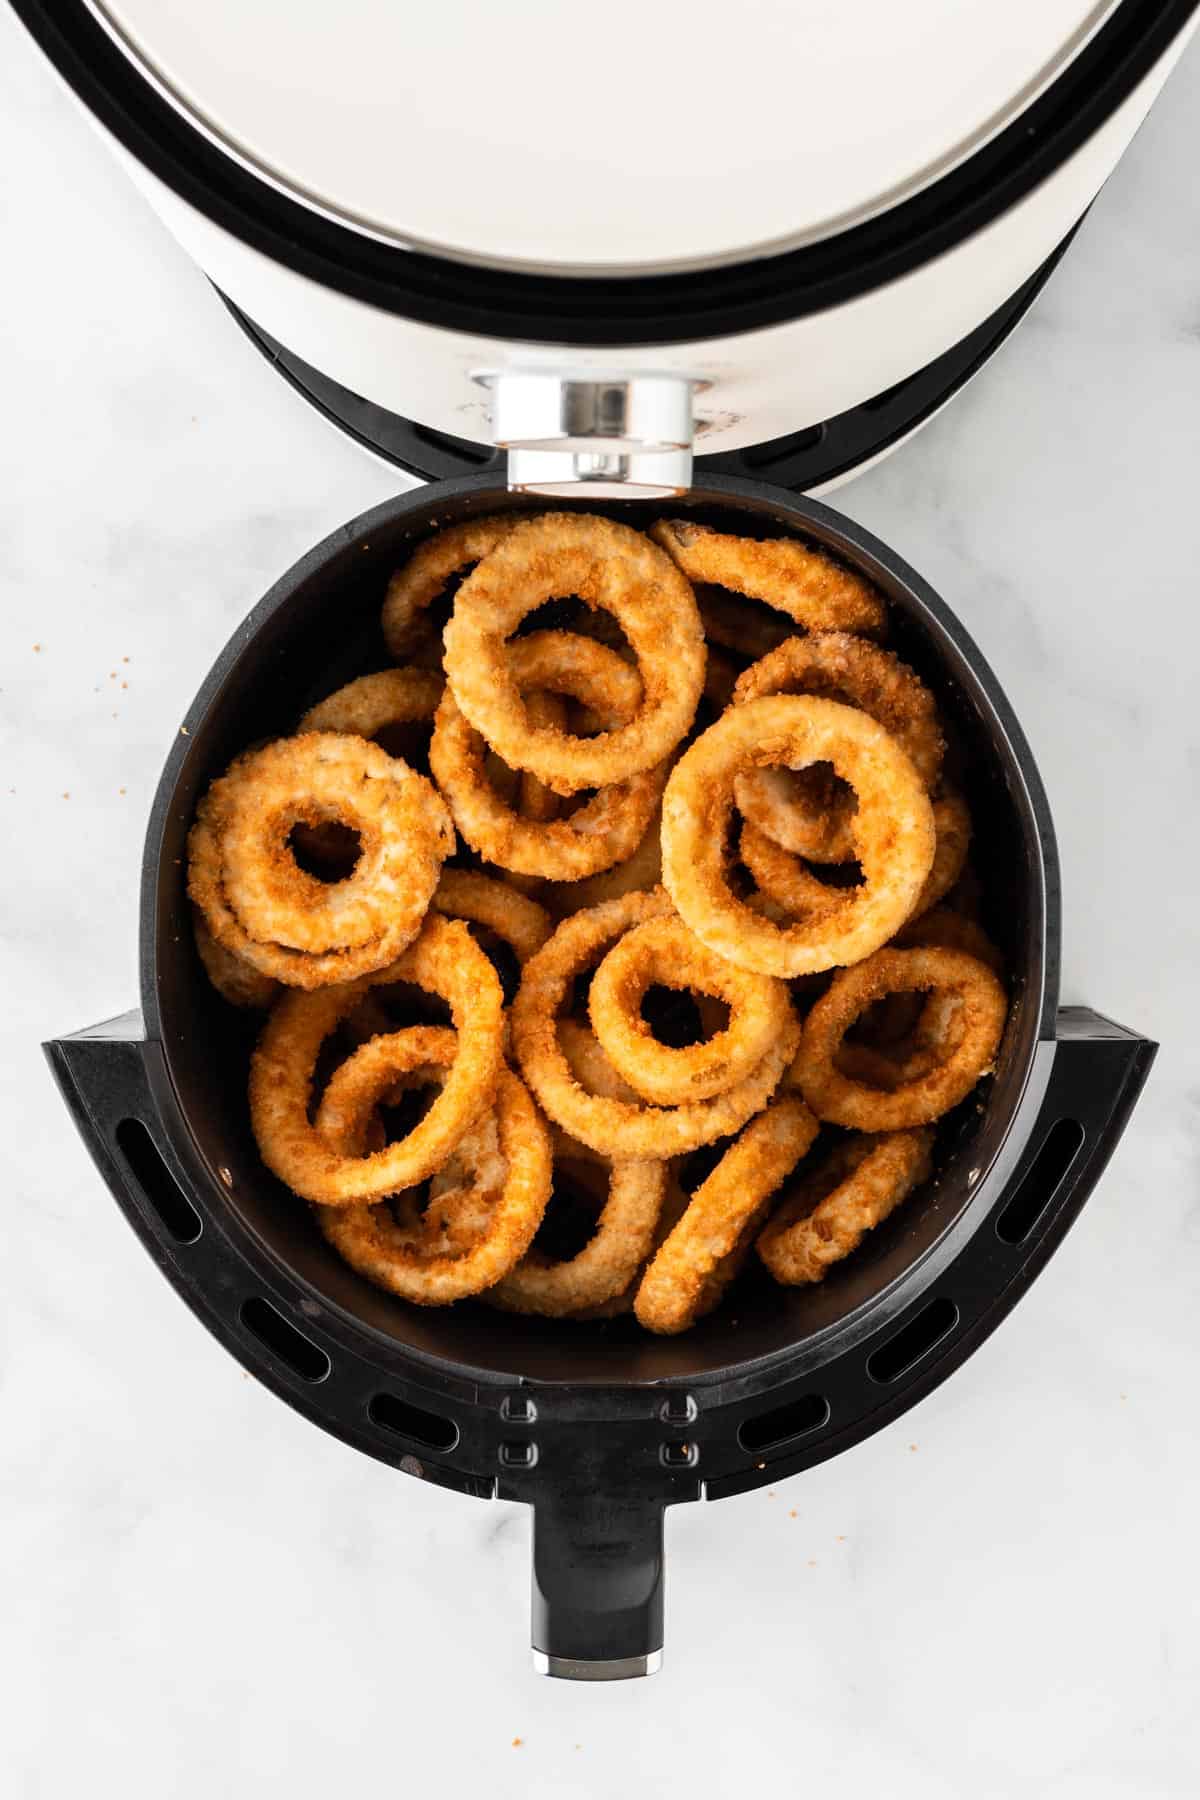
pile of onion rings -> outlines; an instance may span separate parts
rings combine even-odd
[[[223,1002],[266,1015],[249,1070],[250,1119],[265,1167],[306,1204],[326,1242],[360,1275],[405,1301],[435,1307],[479,1296],[500,1310],[672,1335],[695,1326],[748,1269],[788,1287],[818,1282],[931,1175],[937,1125],[996,1065],[1007,1013],[1002,960],[980,921],[981,884],[970,864],[971,816],[934,692],[887,648],[885,602],[868,579],[801,539],[739,537],[692,520],[660,520],[644,533],[595,514],[511,513],[468,520],[416,544],[382,597],[382,638],[394,660],[297,709],[295,734],[248,749],[202,795],[189,838],[188,886],[199,962]]]

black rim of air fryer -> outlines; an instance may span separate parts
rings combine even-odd
[[[710,474],[741,475],[801,491],[816,490],[867,465],[915,432],[953,398],[1004,344],[1041,293],[1075,236],[1075,226],[1028,281],[981,325],[929,364],[889,389],[829,419],[778,438],[731,452],[695,457],[695,480],[702,483]],[[507,456],[492,446],[451,436],[392,412],[350,390],[291,352],[223,293],[224,304],[247,338],[297,394],[349,437],[374,454],[426,482],[490,471],[502,476]]]
[[[1200,0],[1125,0],[1057,80],[1007,128],[960,165],[913,197],[870,220],[802,249],[693,272],[643,276],[543,275],[495,269],[380,244],[287,198],[216,148],[142,76],[80,0],[9,0],[13,8],[68,84],[104,127],[148,170],[215,224],[294,272],[383,310],[448,329],[491,337],[585,346],[665,344],[725,337],[839,305],[897,278],[950,249],[1016,204],[1093,136],[1159,61],[1188,22]]]
[[[215,752],[220,763],[240,745],[227,743],[230,681],[238,679],[247,646],[255,645],[282,680],[281,646],[295,639],[296,621],[288,602],[337,564],[348,581],[364,546],[378,549],[386,531],[404,522],[406,542],[418,540],[435,520],[515,503],[490,475],[428,486],[394,498],[341,528],[293,566],[246,619],[202,685],[164,767],[147,833],[141,901],[141,990],[147,1039],[163,1049],[159,1114],[178,1157],[210,1191],[216,1181],[213,1161],[196,1136],[195,1096],[188,1098],[186,1067],[177,1079],[175,1068],[180,1029],[194,1035],[194,1019],[179,1003],[178,833]],[[1009,801],[1023,821],[1025,885],[1030,925],[1021,965],[1013,964],[1024,1002],[1013,1010],[1023,1020],[1000,1067],[1007,1098],[997,1101],[1004,1124],[996,1144],[995,1179],[1032,1125],[1019,1097],[1033,1080],[1033,1047],[1053,1042],[1057,1007],[1060,904],[1057,858],[1048,804],[1028,744],[986,661],[951,609],[900,558],[851,520],[807,498],[800,501],[771,485],[713,476],[697,494],[673,505],[735,510],[743,517],[800,529],[841,549],[891,592],[901,592],[919,630],[934,633],[949,691],[960,687],[1000,754]],[[988,1177],[885,1289],[806,1333],[806,1355],[862,1327],[860,1316],[881,1323],[932,1281],[973,1230],[978,1207],[987,1204]],[[494,1328],[489,1330],[482,1361],[432,1342],[422,1327],[405,1327],[403,1353],[431,1368],[456,1368],[460,1377],[495,1380],[481,1371],[514,1369]],[[757,1349],[744,1323],[735,1359],[738,1378],[797,1356],[796,1340],[766,1334]],[[689,1380],[714,1381],[730,1370],[724,1346],[714,1343],[696,1361],[689,1347]],[[639,1382],[673,1379],[666,1353],[646,1360]],[[260,1240],[260,1250],[287,1280],[296,1280],[297,1264]],[[540,1360],[523,1338],[519,1379],[545,1379],[524,1356]],[[368,1331],[396,1346],[391,1326],[359,1324]],[[627,505],[602,509],[635,515],[640,509]],[[570,1380],[595,1381],[581,1366]],[[322,1282],[313,1281],[313,1300],[322,1296]]]

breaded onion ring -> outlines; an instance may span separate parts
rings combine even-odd
[[[579,910],[585,910],[634,891],[648,891],[659,885],[661,878],[661,800],[653,814],[638,845],[626,860],[583,881],[550,884],[540,896],[551,912],[560,917]]]
[[[693,583],[712,583],[761,601],[785,613],[809,631],[839,630],[860,633],[876,633],[882,630],[886,619],[883,602],[871,584],[861,575],[833,561],[828,555],[795,539],[759,540],[727,534],[690,520],[659,520],[649,530]]]
[[[929,874],[916,901],[911,917],[915,919],[939,904],[957,883],[965,866],[972,834],[970,813],[961,794],[947,783],[932,803],[936,838],[934,858]]]
[[[638,532],[602,517],[584,514],[549,514],[518,526],[460,587],[445,635],[445,669],[455,699],[466,719],[511,767],[529,770],[560,794],[609,785],[655,768],[670,752],[690,727],[702,689],[705,659],[703,635],[690,587],[670,558]],[[531,611],[548,599],[576,593],[586,604],[613,612],[635,652],[643,687],[642,703],[630,723],[591,739],[531,727],[506,651],[507,640]]]
[[[408,560],[390,579],[381,617],[383,635],[390,652],[402,661],[429,636],[426,611],[454,575],[485,558],[521,521],[522,515],[513,515],[472,519],[444,530],[422,543]]]
[[[432,721],[445,680],[434,671],[405,667],[365,675],[346,684],[309,709],[300,721],[298,732],[326,732],[355,735],[374,740],[383,730],[396,725]]]
[[[868,1232],[890,1215],[929,1174],[933,1133],[926,1129],[858,1135],[838,1145],[822,1166],[802,1178],[757,1238],[758,1255],[776,1280],[788,1286],[822,1281],[830,1266],[853,1252]]]
[[[670,776],[665,794],[662,837],[664,882],[685,922],[716,954],[744,967],[785,978],[859,960],[883,944],[911,912],[933,862],[935,835],[931,806],[916,769],[888,733],[862,711],[819,698],[771,696],[733,707],[687,749]],[[725,869],[725,846],[736,778],[745,768],[775,764],[800,767],[828,760],[857,793],[856,846],[864,877],[862,886],[839,892],[835,907],[784,927],[762,917],[732,894]]]
[[[597,969],[589,988],[588,1009],[595,1035],[608,1060],[642,1098],[668,1107],[713,1097],[753,1073],[792,1017],[785,983],[738,968],[706,949],[678,918],[658,918],[632,928],[609,950]],[[642,1001],[652,985],[707,994],[726,1003],[730,1010],[729,1024],[712,1036],[686,1048],[674,1048],[660,1042],[642,1016]]]
[[[374,986],[407,981],[448,1001],[458,1038],[456,1055],[441,1092],[428,1112],[407,1138],[362,1158],[337,1155],[308,1119],[315,1065],[322,1043],[374,984],[369,979],[307,994],[286,993],[273,1009],[252,1060],[249,1093],[252,1128],[265,1165],[303,1198],[329,1205],[374,1200],[426,1179],[445,1162],[472,1124],[489,1106],[502,1060],[503,996],[493,967],[461,922],[431,917],[408,952],[375,978]],[[389,1040],[374,1037],[363,1049]]]
[[[439,704],[430,754],[431,768],[463,837],[489,862],[524,875],[570,880],[590,876],[634,854],[659,803],[666,773],[660,766],[598,790],[588,802],[567,816],[542,823],[523,818],[500,798],[485,776],[485,739],[469,725],[449,687]],[[619,726],[638,714],[643,686],[636,671],[612,651],[593,640],[566,632],[543,632],[515,640],[507,648],[504,660],[518,689],[561,690],[581,700],[596,711],[605,725]]]
[[[694,1324],[700,1306],[713,1303],[712,1283],[736,1273],[738,1254],[757,1229],[775,1191],[815,1140],[819,1126],[806,1105],[795,1097],[784,1096],[751,1121],[694,1194],[681,1219],[652,1260],[636,1294],[634,1311],[641,1325],[659,1334],[675,1334]]]
[[[744,672],[734,686],[734,705],[775,693],[814,694],[858,707],[889,731],[912,761],[927,790],[935,789],[941,770],[944,742],[933,696],[915,674],[893,654],[862,638],[834,630],[803,637],[793,636]],[[854,861],[853,796],[841,791],[828,806],[829,796],[813,796],[789,785],[785,771],[763,769],[748,772],[735,783],[736,802],[744,817],[782,847],[820,863]],[[825,811],[806,803],[814,798],[827,800]]]
[[[487,1223],[469,1248],[437,1254],[414,1242],[410,1229],[397,1225],[386,1206],[355,1204],[339,1208],[318,1207],[318,1219],[324,1235],[351,1266],[378,1285],[420,1305],[445,1305],[492,1287],[521,1260],[539,1226],[551,1189],[552,1166],[548,1131],[520,1080],[506,1068],[500,1069],[494,1101],[498,1140],[495,1166],[480,1168],[475,1179],[488,1201]],[[354,1066],[381,1046],[397,1046],[403,1033],[365,1045],[335,1076],[317,1119],[320,1125],[335,1082],[388,1082],[404,1058],[392,1050],[392,1067],[372,1068],[368,1076]],[[335,1126],[326,1125],[332,1150],[336,1153],[341,1143]]]
[[[491,1302],[508,1311],[566,1318],[606,1305],[625,1292],[651,1249],[666,1190],[666,1163],[642,1160],[613,1162],[608,1165],[608,1192],[591,1238],[574,1257],[557,1262],[535,1249],[487,1296]],[[555,1163],[572,1161],[572,1145],[562,1141],[555,1147]],[[579,1157],[588,1158],[587,1150],[580,1150]]]
[[[267,1010],[278,996],[281,984],[260,972],[256,967],[215,940],[209,930],[203,913],[194,904],[191,910],[196,949],[210,981],[221,997],[231,1004],[240,1008]]]
[[[933,1122],[962,1100],[993,1066],[1007,1011],[1007,1000],[1000,982],[984,964],[960,951],[933,947],[904,950],[887,949],[836,975],[825,995],[814,1004],[804,1023],[801,1046],[791,1074],[817,1118],[855,1129],[874,1132],[900,1130]],[[938,1015],[943,1054],[935,1065],[887,1092],[848,1077],[837,1068],[835,1060],[847,1029],[866,1007],[887,993],[927,991],[954,1002],[953,1017]]]
[[[747,657],[760,658],[779,646],[796,628],[793,621],[773,613],[766,608],[747,608],[745,601],[726,592],[719,586],[697,584],[694,590],[698,610],[707,641]]]
[[[982,962],[999,977],[1003,974],[1004,960],[998,949],[974,920],[941,906],[913,917],[902,927],[893,941],[894,947],[920,947],[937,946],[962,951]]]
[[[588,1094],[625,1101],[637,1106],[641,1104],[641,1096],[616,1070],[606,1055],[589,1025],[569,1016],[558,1019],[556,1026],[558,1042],[573,1077]],[[596,1154],[584,1146],[580,1146],[580,1154]]]
[[[431,902],[432,911],[488,929],[512,948],[519,962],[524,963],[550,936],[552,924],[549,914],[536,902],[499,881],[474,871],[445,868]]]
[[[238,759],[201,799],[189,839],[188,893],[203,912],[213,937],[226,949],[289,986],[316,988],[372,973],[394,959],[415,936],[454,838],[449,814],[431,783],[369,742],[352,736],[317,733],[271,743]],[[287,843],[293,825],[327,822],[343,824],[358,832],[362,849],[354,870],[343,882],[325,883],[301,870]]]
[[[800,1031],[793,1015],[755,1072],[718,1096],[669,1109],[637,1105],[585,1092],[573,1074],[557,1035],[557,1016],[573,977],[598,960],[606,948],[631,926],[671,912],[666,894],[631,894],[562,921],[546,945],[526,964],[511,1012],[513,1043],[527,1081],[546,1113],[572,1137],[607,1157],[664,1159],[737,1131],[770,1098],[792,1056]]]

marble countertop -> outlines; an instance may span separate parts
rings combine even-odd
[[[23,1800],[118,1786],[130,1800],[370,1790],[595,1795],[659,1789],[971,1800],[1185,1800],[1200,1789],[1200,1556],[1197,1537],[1200,1199],[1200,905],[1197,511],[1200,488],[1200,49],[1192,49],[1029,320],[979,380],[917,440],[839,494],[837,504],[900,549],[958,609],[997,670],[1033,743],[1056,811],[1066,886],[1064,998],[1092,1004],[1163,1041],[1153,1080],[1101,1186],[1030,1297],[951,1382],[864,1446],[774,1490],[670,1514],[667,1664],[657,1680],[593,1690],[533,1679],[527,1659],[528,1525],[522,1509],[422,1488],[316,1431],[246,1375],[186,1313],[123,1223],[69,1125],[37,1044],[134,1004],[137,874],[144,823],[164,754],[203,671],[268,582],[329,528],[395,490],[396,477],[339,437],[268,372],[0,10],[3,482],[0,492],[0,1028],[4,1050],[0,1436],[3,1690],[0,1787]]]

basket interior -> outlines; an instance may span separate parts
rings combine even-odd
[[[618,1383],[712,1378],[742,1364],[824,1339],[875,1304],[932,1248],[970,1201],[967,1170],[986,1169],[1014,1122],[1041,1023],[1048,968],[1056,958],[1042,902],[1043,850],[1015,751],[966,652],[903,575],[852,549],[823,517],[808,521],[792,497],[700,492],[658,510],[760,535],[802,531],[867,569],[893,605],[891,644],[933,687],[963,752],[962,779],[975,823],[973,858],[986,890],[984,925],[1005,953],[1014,1002],[996,1075],[940,1127],[935,1177],[818,1286],[785,1290],[766,1278],[753,1259],[718,1311],[679,1339],[653,1339],[627,1318],[589,1325],[510,1317],[475,1301],[440,1310],[414,1307],[372,1286],[340,1261],[315,1229],[308,1207],[265,1171],[250,1133],[246,1093],[248,1062],[258,1023],[218,1000],[192,947],[184,882],[186,833],[199,792],[247,744],[292,731],[302,710],[356,674],[388,665],[378,617],[388,575],[416,540],[463,515],[517,504],[508,495],[476,485],[447,499],[434,487],[396,503],[388,517],[373,516],[366,536],[349,529],[299,565],[243,630],[192,733],[151,848],[150,914],[147,925],[146,1017],[158,1020],[170,1075],[194,1144],[211,1178],[211,1206],[233,1208],[267,1248],[325,1300],[394,1344],[480,1373],[545,1381]],[[653,512],[643,506],[597,508],[644,526]]]

